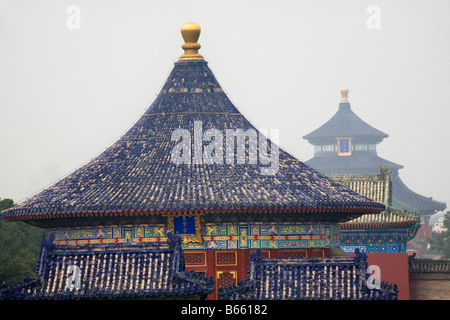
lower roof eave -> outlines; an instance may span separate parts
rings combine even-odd
[[[417,226],[418,227],[420,226],[420,222],[414,221],[410,221],[406,222],[385,222],[363,223],[344,223],[340,224],[340,227],[341,231],[350,230],[354,231],[358,230],[375,229],[391,229],[408,228]]]
[[[95,218],[118,217],[124,217],[155,216],[166,217],[182,215],[203,215],[222,214],[227,215],[252,213],[265,214],[319,214],[336,215],[337,222],[345,222],[364,214],[376,214],[382,212],[382,208],[372,207],[361,208],[357,207],[331,208],[316,207],[312,208],[256,208],[234,209],[179,210],[163,210],[141,211],[136,210],[106,211],[84,211],[74,212],[70,211],[66,212],[41,213],[37,214],[12,214],[3,216],[4,221],[22,221],[27,222],[53,219],[76,218]]]

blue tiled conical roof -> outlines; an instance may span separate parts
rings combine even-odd
[[[353,140],[365,141],[367,143],[380,143],[383,139],[388,137],[388,135],[368,124],[360,118],[352,111],[350,102],[348,100],[348,88],[342,88],[341,91],[342,99],[339,105],[338,111],[328,121],[318,128],[303,137],[311,143],[314,144],[320,144],[328,140],[333,140],[337,137],[352,137]]]
[[[388,135],[369,125],[360,118],[352,111],[350,103],[346,102],[341,104],[340,102],[338,111],[328,121],[318,128],[305,136],[303,138],[313,143],[322,139],[327,139],[339,137],[351,137],[363,139],[371,139],[368,141],[373,141],[377,143],[388,137]]]
[[[195,142],[188,163],[174,163],[172,152],[179,142],[171,136],[178,128],[191,134],[192,140],[198,134],[199,126],[203,133],[210,129],[216,129],[225,137],[227,130],[253,130],[261,136],[259,132],[232,103],[222,89],[205,60],[201,59],[181,59],[176,62],[168,78],[152,104],[130,130],[97,157],[53,185],[2,214],[3,218],[14,220],[30,220],[61,217],[81,217],[129,214],[150,215],[154,214],[184,212],[213,212],[254,211],[263,212],[272,211],[339,213],[348,212],[358,213],[379,212],[385,209],[384,205],[364,197],[319,173],[280,148],[278,165],[274,174],[262,174],[263,167],[259,160],[252,164],[248,156],[245,163],[239,163],[233,155],[233,161],[214,164],[196,162]],[[236,147],[228,150],[223,147],[224,158],[227,150],[237,152]],[[258,144],[258,156],[261,150]]]

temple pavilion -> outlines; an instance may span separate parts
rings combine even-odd
[[[319,128],[304,136],[314,147],[314,157],[306,162],[319,171],[326,174],[334,180],[357,192],[386,205],[386,210],[378,215],[367,214],[340,224],[341,236],[341,248],[350,254],[357,248],[364,251],[368,256],[369,264],[380,267],[381,279],[388,281],[395,280],[400,290],[399,299],[409,299],[408,254],[415,237],[420,233],[421,226],[432,213],[445,209],[446,205],[413,192],[404,184],[399,175],[399,171],[403,166],[379,157],[375,146],[384,140],[388,135],[371,126],[358,117],[352,110],[348,97],[348,88],[342,88],[339,108],[335,115]]]
[[[385,284],[374,288],[367,285],[367,265],[365,253],[357,251],[352,259],[340,248],[340,224],[366,214],[378,214],[387,208],[384,204],[359,194],[313,169],[282,149],[253,125],[233,104],[224,92],[199,50],[200,26],[188,22],[181,27],[184,53],[177,61],[153,103],[130,129],[102,153],[64,178],[14,207],[1,213],[1,218],[10,221],[19,221],[50,230],[49,238],[43,241],[35,278],[1,290],[1,298],[36,299],[151,297],[164,298],[175,296],[220,299],[382,299],[396,297],[396,287]]]

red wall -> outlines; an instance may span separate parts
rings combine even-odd
[[[215,280],[216,291],[208,296],[208,300],[215,300],[218,298],[217,293],[218,288],[223,284],[236,283],[236,282],[247,278],[247,270],[249,263],[249,256],[254,249],[244,249],[228,250],[222,249],[220,250],[184,250],[185,260],[185,269],[204,273],[207,277],[212,276]],[[262,257],[278,258],[283,257],[329,257],[329,248],[309,248],[307,249],[261,249]]]
[[[387,282],[392,284],[396,284],[399,290],[398,300],[409,300],[410,296],[408,262],[408,253],[367,253],[369,265],[377,265],[380,269],[380,277],[381,281]],[[350,254],[350,256],[354,256],[354,254]]]
[[[247,268],[249,261],[249,255],[252,249],[240,249],[238,250],[185,250],[186,269],[205,273],[208,277],[211,276],[215,279],[216,289],[221,285],[221,281],[237,283],[236,281],[247,278]],[[386,282],[397,285],[399,292],[398,300],[409,300],[410,296],[408,264],[408,253],[367,253],[369,265],[377,265],[380,270],[380,280]],[[288,250],[280,250],[276,249],[266,250],[262,249],[263,256],[274,258],[280,257],[287,253],[305,254],[304,256],[310,257],[315,255],[310,249]],[[321,256],[329,256],[328,249],[321,249]],[[217,299],[217,290],[207,298],[213,300]],[[195,255],[197,258],[189,263],[189,255]],[[220,255],[227,255],[223,262],[220,258]],[[349,254],[349,256],[354,256],[354,254]]]

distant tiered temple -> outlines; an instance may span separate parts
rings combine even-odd
[[[0,294],[2,299],[131,298],[169,298],[173,296],[219,299],[396,299],[398,292],[396,285],[367,282],[369,277],[366,253],[356,248],[352,257],[341,249],[340,226],[368,214],[377,215],[386,211],[386,204],[371,199],[316,171],[280,148],[261,134],[231,102],[220,86],[204,58],[198,53],[200,28],[197,24],[189,23],[182,26],[184,54],[178,60],[153,103],[132,128],[100,155],[48,188],[1,214],[6,221],[22,221],[52,231],[48,239],[43,241],[36,277],[15,286],[3,288]]]
[[[409,189],[401,179],[398,172],[403,166],[379,157],[375,146],[384,140],[388,135],[369,125],[355,114],[348,99],[348,88],[342,88],[341,93],[341,100],[338,111],[326,122],[320,127],[303,137],[314,146],[314,157],[305,162],[315,169],[329,176],[340,175],[368,175],[379,174],[380,168],[389,170],[392,187],[392,207],[418,213],[422,216],[427,217],[446,208],[446,204],[418,194]]]

